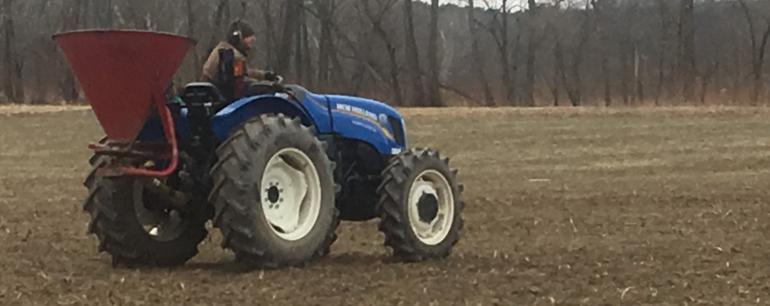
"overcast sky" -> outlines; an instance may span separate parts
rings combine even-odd
[[[520,7],[525,6],[527,1],[525,0],[509,0],[509,5],[513,9]],[[467,4],[467,0],[440,0],[444,3],[450,3],[459,5],[464,6]],[[475,0],[475,6],[482,7],[486,5],[484,0]],[[501,2],[501,0],[486,0],[491,5],[499,5]],[[430,2],[430,0],[421,0],[424,2]],[[539,3],[542,0],[538,0]]]

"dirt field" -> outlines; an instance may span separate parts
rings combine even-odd
[[[113,270],[106,255],[98,254],[95,238],[85,235],[87,216],[80,210],[85,191],[81,184],[89,154],[86,145],[102,136],[90,112],[82,110],[59,112],[8,112],[0,117],[0,305],[216,304],[283,305],[770,305],[770,193],[770,109],[516,110],[406,110],[412,144],[437,147],[452,157],[466,186],[467,227],[454,255],[446,261],[404,265],[390,262],[374,223],[343,224],[331,256],[307,269],[243,273],[235,271],[230,254],[220,249],[218,232],[213,232],[191,264],[177,269]]]

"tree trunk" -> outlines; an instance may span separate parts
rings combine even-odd
[[[318,71],[317,84],[322,88],[327,88],[329,85],[331,71],[330,70],[331,65],[332,39],[332,31],[331,24],[333,23],[331,14],[332,6],[331,0],[316,0],[315,3],[321,27],[320,32],[321,32],[319,44],[318,59]]]
[[[64,61],[63,55],[60,55],[59,60],[59,64],[62,68],[64,72],[64,76],[59,83],[62,98],[67,102],[70,103],[77,101],[80,97],[78,86],[75,78],[70,69]],[[62,30],[67,31],[76,29],[81,26],[81,22],[83,3],[86,0],[69,0],[64,3],[66,9],[62,9]]]
[[[770,38],[770,23],[769,21],[767,27],[762,35],[761,43],[756,52],[756,58],[754,62],[754,69],[753,67],[754,75],[754,88],[752,94],[752,100],[754,104],[758,103],[760,98],[764,96],[764,64],[766,55],[766,51],[768,42],[768,38]]]
[[[643,81],[641,77],[641,59],[638,48],[638,42],[633,43],[634,65],[634,76],[635,92],[635,96],[637,103],[643,102],[645,98],[644,91],[644,86]]]
[[[603,92],[604,102],[607,107],[611,106],[613,102],[612,95],[612,91],[611,78],[609,68],[609,59],[606,51],[602,51],[601,68],[601,72],[603,76]]]
[[[624,105],[628,106],[630,102],[630,85],[628,67],[628,43],[624,38],[619,45],[620,56],[621,74],[621,94]]]
[[[584,16],[580,30],[578,45],[573,49],[572,60],[572,64],[570,68],[570,74],[572,81],[572,85],[567,87],[569,97],[573,107],[581,106],[583,101],[583,82],[581,72],[582,64],[584,60],[584,51],[593,30],[593,22],[592,20],[590,2],[588,2],[585,7]]]
[[[406,55],[408,64],[406,69],[412,86],[410,99],[405,101],[405,105],[418,106],[424,105],[426,101],[419,56],[418,47],[416,42],[412,3],[412,0],[404,0],[405,37]]]
[[[285,13],[282,28],[282,33],[280,45],[278,47],[277,67],[276,69],[279,74],[284,74],[288,72],[290,68],[290,60],[293,53],[294,38],[297,33],[298,26],[299,10],[301,10],[302,0],[286,0],[284,9]]]
[[[481,51],[480,53],[478,38],[476,34],[477,32],[476,21],[474,15],[475,7],[474,0],[468,0],[468,17],[469,33],[472,38],[471,44],[472,50],[472,56],[475,70],[484,95],[485,106],[494,106],[495,104],[494,97],[491,92],[484,70],[484,62],[481,56]]]
[[[513,47],[510,57],[509,63],[511,66],[511,86],[508,87],[508,91],[506,94],[508,101],[515,105],[520,101],[517,89],[518,85],[519,64],[521,45],[521,37],[522,31],[517,30],[516,36]],[[517,24],[519,23],[517,19]]]
[[[560,100],[561,100],[559,88],[560,84],[566,83],[566,76],[564,72],[564,67],[563,52],[561,44],[559,37],[555,37],[556,41],[555,45],[553,49],[553,78],[551,88],[553,99],[553,105],[557,107],[560,106]]]
[[[752,66],[753,86],[750,97],[752,105],[756,105],[759,101],[760,95],[762,94],[764,86],[764,75],[763,70],[767,44],[770,37],[770,21],[767,22],[767,27],[760,39],[756,30],[751,11],[744,0],[739,0],[739,3],[742,9],[749,28],[749,34],[751,42],[751,58]]]
[[[266,32],[264,36],[266,49],[266,62],[269,67],[274,67],[276,63],[275,54],[274,50],[275,46],[276,37],[275,32],[275,27],[273,22],[272,5],[272,0],[263,0],[261,8],[262,14],[262,19],[264,20],[265,30]]]
[[[508,28],[509,12],[507,6],[509,1],[505,0],[502,0],[501,8],[498,13],[501,19],[500,43],[499,48],[502,72],[502,82],[503,80],[506,96],[505,94],[506,103],[510,104],[510,94],[514,89],[515,84],[512,83],[510,72],[509,53],[509,41]]]
[[[385,6],[380,12],[374,13],[371,11],[370,0],[364,0],[363,3],[365,12],[371,23],[373,31],[380,39],[384,45],[387,53],[390,70],[389,74],[392,93],[397,104],[403,103],[403,93],[400,84],[400,71],[398,66],[397,51],[390,38],[387,32],[383,27],[382,23],[382,19],[386,13],[390,9],[389,5],[396,2],[381,4]]]
[[[214,14],[213,25],[213,32],[209,41],[206,51],[206,57],[208,57],[209,51],[213,50],[216,45],[222,40],[222,37],[225,32],[225,27],[228,26],[230,17],[229,0],[220,0],[218,4]]]
[[[694,98],[695,90],[696,71],[695,38],[694,9],[694,0],[681,0],[680,18],[679,27],[680,49],[680,59],[683,96],[685,102],[689,102]]]
[[[660,27],[660,36],[658,44],[657,87],[655,95],[655,105],[659,107],[661,98],[666,82],[666,74],[665,72],[667,64],[667,50],[669,50],[668,31],[669,27],[666,0],[657,0],[659,11]]]
[[[526,77],[524,87],[524,106],[532,107],[535,106],[534,92],[535,82],[537,51],[536,44],[537,44],[535,24],[535,20],[537,17],[537,4],[535,0],[528,0],[528,23],[527,27],[528,31],[528,37],[526,67]]]
[[[297,64],[301,67],[303,76],[301,79],[304,85],[308,87],[313,87],[315,83],[314,84],[313,77],[314,73],[312,63],[310,45],[310,32],[308,24],[308,20],[305,12],[303,10],[303,22],[301,25],[299,45],[298,47],[300,51],[303,55],[301,58],[301,62]]]
[[[15,34],[12,9],[13,4],[13,0],[3,0],[2,10],[2,24],[3,30],[4,68],[4,79],[3,89],[7,97],[13,102],[19,102],[16,92],[16,75],[15,71],[16,63],[15,38]]]
[[[193,0],[186,0],[187,16],[187,26],[188,24],[187,33],[187,37],[195,37],[197,33],[195,27],[195,10],[193,6]],[[194,71],[195,75],[195,79],[197,79],[201,76],[197,75],[200,73],[202,65],[201,64],[201,58],[198,57],[197,47],[193,47],[191,51],[191,55],[193,59],[192,63],[192,67],[191,71]]]
[[[432,0],[431,3],[430,26],[430,32],[428,52],[429,60],[430,79],[428,93],[430,105],[436,107],[444,106],[440,91],[439,58],[438,38],[439,32],[438,24],[439,18],[439,0]]]

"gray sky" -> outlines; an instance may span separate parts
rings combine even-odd
[[[511,6],[511,9],[515,10],[519,7],[526,6],[526,0],[509,0],[509,6]],[[442,3],[450,3],[459,5],[464,6],[467,2],[467,0],[442,0]],[[486,6],[484,0],[475,0],[475,6],[480,7]],[[486,0],[491,5],[499,5],[501,2],[501,0]],[[420,0],[426,2],[430,2],[430,0]],[[537,1],[540,2],[540,0]]]

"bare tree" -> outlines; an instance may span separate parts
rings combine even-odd
[[[440,90],[439,61],[438,39],[439,31],[438,23],[439,19],[439,0],[431,0],[430,27],[430,32],[428,52],[429,62],[430,80],[428,88],[430,106],[442,106],[444,105]]]
[[[479,46],[479,40],[476,34],[477,30],[476,23],[478,22],[475,18],[475,7],[474,0],[468,0],[468,20],[469,32],[471,37],[471,43],[473,63],[479,81],[481,85],[484,96],[484,100],[487,106],[494,106],[495,104],[494,97],[491,92],[491,90],[484,71],[484,63]],[[507,71],[508,69],[504,67],[503,70]],[[505,53],[503,56],[508,57]],[[510,84],[506,84],[507,87]]]
[[[262,13],[262,18],[264,22],[265,32],[263,36],[265,40],[265,46],[275,46],[276,38],[276,34],[272,11],[272,0],[262,0],[261,3],[260,9]],[[274,48],[266,48],[266,61],[269,67],[275,65],[277,60],[275,55]]]
[[[764,0],[733,0],[711,1],[689,0],[524,0],[465,0],[471,7],[428,1],[402,0],[367,0],[369,14],[365,14],[363,0],[225,0],[145,1],[111,0],[0,0],[0,91],[10,99],[44,101],[79,100],[78,85],[50,36],[53,32],[95,28],[146,29],[187,35],[203,43],[188,57],[176,80],[189,81],[199,72],[203,59],[222,37],[229,23],[240,18],[253,25],[261,41],[252,51],[251,64],[274,70],[312,90],[363,95],[400,105],[429,106],[453,101],[448,98],[455,95],[476,105],[502,105],[533,106],[553,98],[552,104],[609,105],[621,100],[627,103],[681,103],[687,101],[705,103],[708,97],[718,96],[714,103],[760,102],[766,98],[765,56],[770,33],[770,4]],[[232,5],[246,1],[251,7],[241,10]],[[392,6],[379,18],[382,7]]]
[[[15,26],[13,18],[13,0],[3,0],[2,5],[2,23],[3,29],[4,69],[4,91],[7,97],[13,101],[24,101],[24,95],[23,86],[20,84],[22,79],[21,73],[23,66],[23,61],[18,59],[19,55],[16,50]]]
[[[195,26],[196,22],[196,16],[194,12],[196,11],[193,5],[193,0],[186,0],[187,16],[187,35],[190,37],[194,37],[196,32]],[[198,55],[197,48],[193,48],[191,51],[193,60],[191,63],[192,67],[191,71],[195,71],[197,74],[199,70],[200,71],[199,67],[201,67],[201,59]],[[196,74],[196,78],[198,77]]]
[[[761,34],[757,32],[755,23],[751,12],[745,0],[738,0],[743,11],[748,25],[751,43],[751,68],[754,84],[751,94],[751,102],[756,105],[764,89],[764,73],[763,69],[768,41],[770,37],[770,20],[765,17],[765,24],[766,24],[764,32]]]
[[[276,70],[280,73],[286,73],[289,71],[290,61],[293,50],[294,42],[294,38],[297,33],[299,28],[298,24],[299,12],[302,8],[302,0],[288,0],[283,3],[284,16],[281,33],[281,39],[278,48],[277,65]]]
[[[538,35],[535,24],[537,16],[538,6],[537,2],[534,0],[528,0],[528,6],[527,13],[528,17],[527,24],[528,40],[527,44],[526,65],[526,76],[524,86],[524,97],[523,106],[535,106],[535,96],[534,98],[537,55]]]
[[[321,33],[319,45],[318,60],[318,75],[317,81],[320,87],[328,87],[331,79],[332,54],[335,53],[332,35],[332,31],[334,4],[334,0],[314,0],[314,2],[320,23]]]
[[[668,11],[667,0],[656,0],[658,9],[660,23],[659,36],[659,40],[657,44],[658,49],[657,82],[655,97],[655,104],[660,106],[660,99],[662,95],[664,87],[664,84],[668,83],[666,80],[666,70],[668,55],[668,51],[670,48],[669,39],[670,19]]]
[[[392,40],[383,26],[383,19],[389,12],[397,2],[397,0],[387,0],[381,1],[377,10],[373,10],[370,3],[373,0],[363,0],[362,2],[364,7],[363,9],[364,13],[368,18],[371,24],[373,31],[380,39],[385,47],[387,53],[390,70],[390,83],[395,100],[399,102],[403,100],[403,93],[400,84],[400,69],[398,65],[397,54],[397,49],[394,45]]]
[[[679,61],[681,73],[683,96],[685,102],[691,101],[694,97],[695,88],[696,70],[695,37],[695,33],[694,0],[680,0],[679,38]]]
[[[491,21],[489,25],[483,25],[492,37],[499,55],[500,66],[502,82],[505,89],[504,98],[506,103],[510,103],[511,98],[514,94],[515,89],[515,85],[511,77],[511,72],[509,44],[509,27],[508,22],[510,13],[507,0],[503,0],[498,9],[492,9],[493,5],[490,4],[488,0],[483,0],[487,8],[494,11]]]
[[[409,76],[412,87],[412,94],[410,97],[410,101],[405,101],[407,105],[419,105],[425,102],[425,94],[418,49],[415,36],[414,17],[412,4],[412,0],[404,0],[404,15],[406,50],[406,56],[408,64],[406,70]]]
[[[572,49],[569,68],[565,63],[563,48],[559,36],[557,36],[557,40],[555,53],[555,57],[561,78],[561,83],[568,95],[572,106],[580,106],[583,101],[583,95],[582,91],[583,83],[581,72],[582,65],[584,60],[584,51],[593,30],[593,21],[591,9],[591,2],[587,2],[584,10],[582,13],[582,18],[581,25],[578,29],[576,34],[571,36],[577,37],[577,41]]]

